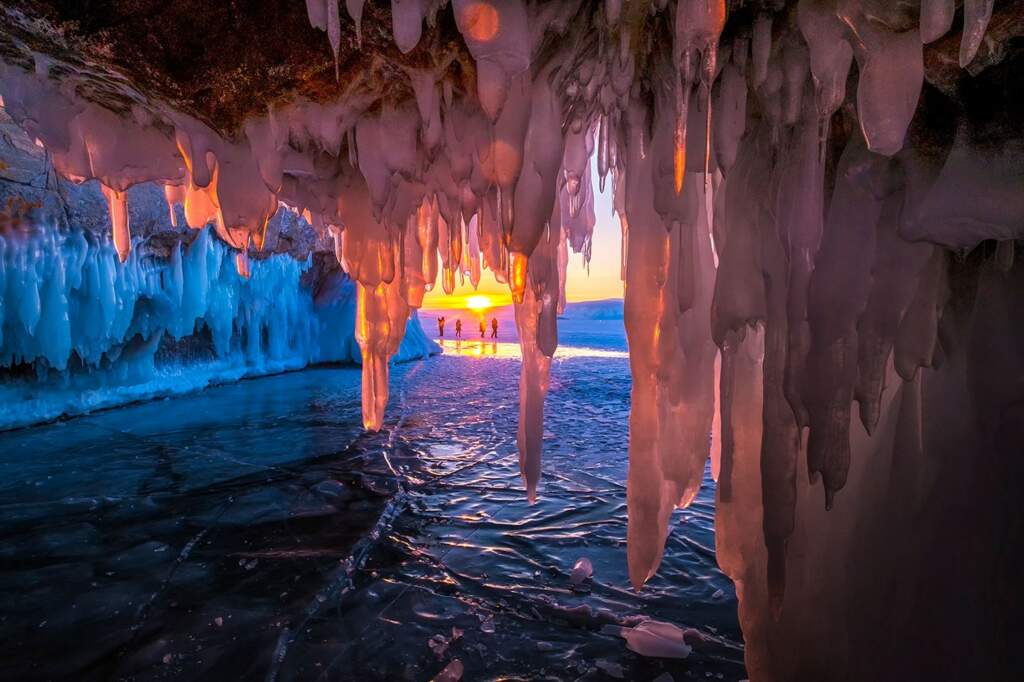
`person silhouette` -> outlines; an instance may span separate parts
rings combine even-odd
[[[484,339],[486,330],[486,324],[483,318],[481,317],[479,322],[480,338]]]
[[[445,316],[440,316],[437,320],[439,331],[439,336],[442,337],[444,336],[444,328],[446,320]]]
[[[457,319],[455,323],[455,334],[456,338],[461,338],[462,328],[462,323],[461,319]]]
[[[496,340],[498,332],[498,322],[496,318],[492,318],[491,323],[491,338]]]

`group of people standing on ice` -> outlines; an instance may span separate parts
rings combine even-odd
[[[498,335],[498,322],[496,318],[492,318],[490,323],[491,333],[490,338],[496,339]],[[446,317],[442,316],[437,319],[439,331],[439,337],[443,338],[446,321]],[[487,324],[485,319],[481,316],[479,324],[480,338],[484,338],[487,330]],[[462,338],[462,323],[461,319],[455,319],[455,338]]]

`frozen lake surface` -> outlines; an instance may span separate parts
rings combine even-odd
[[[630,588],[626,571],[626,458],[630,380],[621,321],[571,320],[565,325],[548,395],[543,475],[538,505],[528,506],[518,475],[516,446],[518,347],[511,342],[447,341],[444,355],[393,368],[388,418],[381,434],[361,432],[358,368],[317,369],[263,378],[0,435],[0,677],[7,679],[88,679],[429,680],[455,658],[465,666],[464,679],[653,679],[668,672],[675,680],[745,678],[733,585],[714,563],[713,486],[709,477],[693,507],[675,514],[661,571],[639,594]],[[642,615],[700,630],[709,640],[685,660],[641,658],[605,626]],[[590,558],[595,575],[575,591],[568,575],[579,557]]]

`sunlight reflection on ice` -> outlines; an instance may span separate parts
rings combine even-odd
[[[521,359],[519,343],[467,339],[463,340],[439,339],[438,342],[446,354],[483,358],[506,359]],[[628,352],[575,346],[559,346],[555,354],[555,359],[592,358],[617,358],[628,359]]]

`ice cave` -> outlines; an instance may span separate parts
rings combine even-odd
[[[1024,506],[1024,271],[1016,254],[1024,234],[1024,0],[2,0],[0,25],[0,680],[744,680],[760,681],[1017,680],[1024,678]]]

